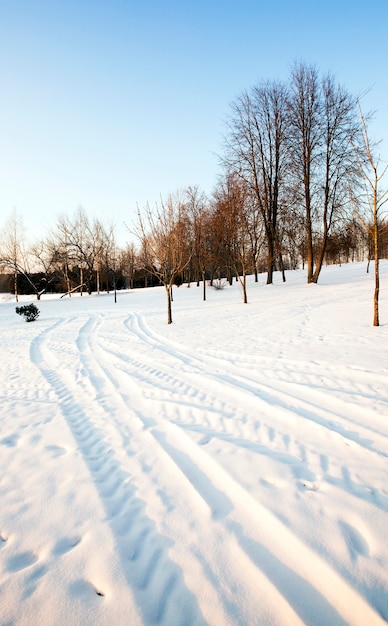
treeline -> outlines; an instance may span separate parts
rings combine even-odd
[[[76,290],[89,293],[116,289],[144,287],[170,283],[175,284],[219,280],[224,277],[231,283],[234,278],[254,273],[257,281],[259,273],[268,271],[268,258],[264,229],[258,213],[248,208],[245,185],[236,177],[231,176],[220,184],[210,199],[197,188],[189,188],[171,197],[152,210],[148,208],[140,213],[131,233],[137,245],[133,243],[121,249],[116,246],[114,229],[106,229],[100,221],[90,222],[85,211],[80,208],[72,218],[61,218],[53,232],[28,247],[24,245],[22,224],[14,215],[8,222],[2,234],[0,253],[4,272],[1,277],[0,290],[17,294],[35,294],[38,298],[44,293],[70,293]],[[324,263],[337,264],[373,258],[372,224],[353,216],[338,222],[327,236]],[[283,272],[305,266],[306,250],[303,221],[294,222],[294,228],[284,229],[281,246],[272,268]],[[388,226],[380,231],[381,257],[388,257]],[[322,245],[322,235],[316,231],[313,240],[313,253],[318,254]]]
[[[377,188],[369,185],[368,168],[371,164],[366,119],[361,112],[358,101],[330,75],[321,76],[315,67],[300,63],[293,66],[288,83],[267,80],[242,93],[232,105],[226,128],[219,181],[212,193],[206,196],[198,187],[190,187],[166,198],[154,207],[145,207],[129,227],[128,236],[133,242],[124,249],[118,249],[114,230],[98,220],[90,221],[84,210],[79,209],[72,218],[61,217],[52,232],[26,249],[21,235],[22,226],[14,215],[5,225],[0,244],[0,261],[3,274],[1,288],[16,293],[35,293],[38,298],[45,292],[87,292],[163,284],[166,289],[171,317],[171,285],[186,282],[202,283],[206,299],[206,282],[225,278],[231,283],[236,276],[241,283],[245,303],[247,301],[246,275],[265,271],[267,283],[272,283],[274,270],[280,270],[285,281],[285,270],[306,267],[307,282],[317,282],[323,264],[369,259],[388,256],[388,225],[378,206],[371,207],[370,201],[380,197]],[[380,248],[376,248],[376,228]]]

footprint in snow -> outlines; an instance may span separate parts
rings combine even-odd
[[[3,546],[4,547],[8,540],[8,537],[2,532],[0,532],[0,550]]]
[[[277,484],[275,480],[263,478],[262,477],[259,481],[259,483],[263,486],[267,488],[277,488]]]
[[[41,435],[37,434],[35,434],[31,436],[29,440],[30,443],[35,444],[40,442],[42,438]]]
[[[27,552],[18,553],[9,558],[6,563],[6,571],[13,573],[20,571],[29,567],[38,561],[38,556],[34,552],[30,551],[25,551]]]
[[[315,473],[309,470],[305,463],[298,463],[293,465],[291,469],[292,469],[294,476],[301,481],[304,486],[314,483],[318,479]]]
[[[368,557],[370,553],[370,548],[368,542],[363,535],[358,529],[351,525],[345,522],[340,522],[340,526],[342,531],[353,562],[357,560],[359,556],[363,556]]]
[[[47,445],[46,444],[45,449],[52,453],[53,458],[54,457],[61,456],[67,453],[67,451],[64,447],[56,445]]]
[[[72,550],[74,548],[81,542],[81,537],[77,536],[72,537],[65,537],[59,540],[54,547],[51,553],[56,556],[61,556]]]
[[[31,573],[26,580],[24,590],[22,597],[22,601],[30,597],[37,590],[40,579],[47,574],[48,570],[48,566],[42,565],[32,569]]]
[[[323,472],[327,473],[329,469],[329,458],[327,455],[321,454],[320,457],[320,461],[321,467]]]
[[[70,594],[74,597],[86,600],[94,595],[95,596],[104,597],[105,595],[101,588],[96,586],[92,583],[86,580],[80,579],[70,584],[69,587]]]
[[[18,441],[20,437],[18,434],[12,434],[0,440],[0,444],[10,447],[16,447],[18,443]]]

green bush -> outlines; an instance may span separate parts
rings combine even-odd
[[[31,322],[36,320],[39,315],[40,312],[36,305],[32,303],[29,305],[25,305],[16,307],[16,313],[25,317],[25,321],[27,322]]]

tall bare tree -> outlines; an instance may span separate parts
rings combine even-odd
[[[314,216],[314,197],[317,191],[316,173],[320,165],[322,128],[321,123],[321,104],[318,71],[314,66],[309,66],[303,63],[295,64],[292,71],[290,96],[288,101],[289,119],[289,140],[293,170],[300,185],[300,200],[304,207],[305,215],[307,274],[307,282],[313,282],[314,266],[313,228]]]
[[[347,217],[347,212],[352,206],[352,196],[348,189],[356,190],[360,184],[360,175],[357,157],[354,150],[354,146],[359,145],[362,138],[361,127],[357,113],[357,100],[349,94],[345,88],[335,83],[333,77],[329,75],[322,80],[321,89],[322,105],[321,109],[322,147],[322,161],[319,176],[321,181],[318,210],[318,219],[321,224],[321,236],[312,281],[317,283],[325,255],[327,241],[331,229],[338,221],[343,220]]]
[[[375,156],[374,148],[370,140],[367,126],[365,118],[360,107],[360,115],[362,123],[364,145],[366,157],[366,168],[364,168],[364,174],[366,189],[366,197],[369,209],[373,217],[373,227],[372,231],[374,256],[375,274],[374,305],[373,326],[379,326],[379,290],[380,286],[379,269],[379,259],[380,253],[379,246],[380,232],[384,224],[383,214],[382,216],[383,207],[388,201],[388,188],[380,190],[380,186],[383,179],[388,170],[388,165],[381,167],[381,160],[379,156]]]
[[[281,199],[285,189],[285,182],[287,171],[287,158],[288,144],[286,140],[287,122],[286,108],[287,98],[287,88],[280,82],[267,82],[254,87],[250,92],[244,92],[232,105],[232,115],[228,128],[229,132],[225,142],[226,152],[223,162],[227,170],[238,174],[246,183],[263,221],[267,245],[267,284],[273,283],[273,272],[278,251],[278,222]]]
[[[361,143],[361,129],[357,112],[357,100],[342,86],[337,84],[330,74],[320,79],[317,68],[299,62],[294,66],[291,76],[290,98],[288,102],[289,120],[289,138],[293,181],[292,188],[304,210],[305,245],[307,264],[307,282],[317,282],[321,271],[329,235],[332,228],[338,225],[338,221],[349,219],[352,203],[352,194],[348,190],[355,190],[360,182],[359,169],[353,145]]]

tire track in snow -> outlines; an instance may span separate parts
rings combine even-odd
[[[303,438],[307,434],[305,429],[306,423],[310,423],[315,427],[322,428],[330,437],[333,432],[338,434],[346,445],[350,442],[359,447],[359,452],[377,454],[381,457],[381,462],[385,463],[386,453],[384,448],[378,449],[371,444],[372,435],[365,426],[362,431],[364,440],[358,432],[349,431],[345,420],[345,425],[338,424],[341,415],[331,413],[296,397],[292,386],[293,395],[278,391],[274,388],[260,383],[220,372],[213,372],[212,361],[202,360],[196,356],[188,355],[170,346],[163,337],[159,345],[155,334],[151,333],[151,339],[147,333],[147,328],[138,313],[132,313],[124,323],[128,331],[135,334],[140,341],[158,351],[171,357],[159,369],[147,359],[144,363],[121,351],[120,347],[114,348],[104,342],[104,349],[112,354],[112,358],[118,358],[122,360],[124,371],[131,367],[131,374],[142,383],[152,381],[153,388],[164,392],[164,402],[181,406],[186,402],[184,398],[190,398],[189,404],[201,411],[205,403],[209,408],[208,412],[218,413],[222,416],[217,422],[217,427],[213,429],[213,439],[235,439],[236,415],[240,417],[241,427],[245,417],[239,406],[249,406],[251,410],[267,415],[267,429],[271,445],[275,437],[277,445],[276,452],[277,459],[286,463],[290,461],[295,470],[296,478],[301,480],[305,486],[315,489],[322,471],[325,476],[325,480],[357,498],[370,501],[371,493],[375,505],[384,511],[388,510],[388,496],[368,484],[358,484],[357,480],[349,480],[347,470],[340,465],[340,455],[335,463],[330,463],[331,449],[319,456],[320,470],[318,476],[309,470],[306,455],[306,444],[290,440],[289,434],[281,431],[281,423],[294,422],[296,430],[303,427]],[[273,445],[266,448],[246,444],[249,448],[268,455],[273,453]],[[216,386],[214,395],[204,392],[210,378],[218,385],[218,396]],[[222,403],[218,400],[219,396],[229,398]],[[171,362],[179,362],[181,367],[171,366]],[[384,445],[386,437],[381,437],[380,445]],[[229,428],[233,416],[233,433]],[[332,476],[328,469],[332,466],[334,471]],[[182,424],[182,428],[189,429],[188,424]],[[312,433],[315,442],[316,433]],[[260,443],[263,447],[263,435]],[[179,379],[176,371],[180,372]],[[316,467],[317,460],[313,459]],[[196,428],[194,423],[193,432]]]
[[[266,509],[261,506],[239,485],[204,450],[185,435],[181,428],[164,420],[145,418],[144,424],[177,467],[186,477],[189,483],[209,506],[212,513],[212,525],[221,525],[224,531],[232,534],[239,548],[239,560],[257,568],[256,576],[266,577],[266,582],[275,585],[282,590],[283,597],[306,624],[310,623],[309,615],[314,614],[314,624],[319,624],[317,613],[322,616],[322,623],[343,624],[348,619],[355,624],[354,609],[357,604],[360,610],[360,623],[368,613],[372,622],[379,623],[379,619],[374,612],[357,593],[316,554],[305,546]],[[117,388],[122,386],[125,374],[129,379],[140,364],[129,356],[117,355],[113,349],[101,348],[101,340],[97,349],[95,338],[93,349],[111,353],[111,361],[125,360],[131,367],[129,372],[122,367],[118,370],[111,367],[108,375]],[[163,378],[169,385],[174,379],[171,374],[158,370],[156,365],[150,366],[145,363],[144,381],[151,375],[158,379]],[[134,331],[140,339],[144,341],[135,325],[126,323],[130,333]],[[176,376],[176,386],[186,388],[187,384]],[[351,596],[351,614],[346,606]],[[346,603],[339,601],[337,595],[347,599]],[[335,579],[335,593],[333,594],[331,586]],[[247,526],[250,531],[249,536],[244,533]],[[187,363],[187,356],[180,358]],[[103,362],[104,358],[98,357],[98,361]],[[177,359],[175,351],[171,356]],[[320,589],[325,589],[322,596]],[[301,567],[300,560],[305,563]],[[158,348],[157,341],[154,347]]]
[[[281,424],[294,422],[296,431],[303,427],[304,440],[307,434],[305,428],[306,422],[322,429],[330,435],[336,431],[347,446],[349,441],[359,446],[360,452],[378,453],[383,463],[387,453],[374,450],[367,439],[362,440],[358,433],[348,432],[333,421],[335,417],[319,407],[311,420],[311,406],[304,401],[251,380],[241,382],[239,377],[212,371],[211,365],[204,358],[201,370],[199,358],[187,355],[167,345],[164,337],[159,345],[154,334],[149,341],[146,330],[142,330],[139,325],[140,316],[134,312],[124,323],[128,331],[135,334],[139,341],[171,357],[158,367],[154,358],[151,366],[149,357],[143,362],[123,352],[120,346],[113,347],[112,339],[100,341],[101,346],[114,359],[121,360],[123,372],[131,370],[131,375],[144,385],[152,386],[151,395],[157,389],[159,398],[163,397],[164,405],[174,404],[178,407],[190,406],[203,413],[203,405],[207,406],[207,412],[218,416],[216,428],[208,429],[214,439],[228,441],[238,445],[236,438],[236,422],[239,415],[241,431],[245,420],[249,423],[240,405],[268,416],[266,427],[271,446],[264,445],[263,437],[256,433],[261,442],[253,446],[248,436],[244,439],[242,432],[239,441],[243,446],[266,456],[274,456],[274,438],[277,444],[275,454],[277,460],[293,468],[295,478],[306,488],[317,489],[322,471],[326,481],[359,499],[370,501],[372,493],[374,505],[384,511],[388,510],[388,496],[368,484],[358,484],[358,480],[352,480],[347,469],[341,466],[340,457],[334,462],[330,461],[331,449],[312,460],[315,467],[319,462],[320,468],[318,473],[309,469],[306,443],[301,443],[281,430]],[[171,419],[188,431],[191,426],[172,416]],[[215,394],[203,391],[212,378]],[[202,421],[200,426],[190,428],[194,432],[201,428]],[[220,396],[230,400],[219,401]],[[175,362],[181,363],[181,367],[176,367]],[[334,471],[333,476],[329,470],[331,466]],[[317,434],[313,433],[313,442]],[[318,418],[319,412],[324,417]]]
[[[199,374],[205,370],[207,376],[211,376],[214,381],[223,385],[227,384],[226,390],[231,386],[243,391],[265,402],[269,405],[278,407],[293,414],[301,415],[319,426],[336,432],[341,436],[383,457],[388,457],[388,438],[382,433],[377,433],[382,441],[379,449],[370,438],[374,431],[346,417],[350,403],[345,403],[336,398],[335,402],[336,408],[323,408],[309,399],[300,398],[300,391],[307,392],[298,385],[296,394],[294,384],[282,381],[287,390],[253,380],[250,377],[230,374],[219,360],[191,355],[187,355],[174,345],[169,344],[164,338],[158,342],[156,335],[150,331],[140,314],[134,313],[126,325],[142,339],[147,342],[155,348],[165,352],[171,357],[197,370]],[[322,393],[322,405],[327,404],[327,394]],[[359,412],[359,407],[356,403],[352,403],[352,409]],[[356,427],[361,432],[355,432],[349,429]],[[212,371],[212,365],[216,367],[218,372]],[[339,412],[339,407],[344,407],[343,411]],[[337,420],[345,421],[345,425],[341,423]],[[382,381],[386,382],[385,378],[381,377]],[[311,391],[307,390],[309,396]]]
[[[176,463],[176,458],[172,457],[170,448],[162,445],[156,434],[154,420],[145,416],[139,410],[131,415],[130,427],[121,421],[114,420],[118,429],[127,439],[127,431],[131,430],[131,440],[137,439],[137,448],[147,450],[152,449],[153,479],[156,484],[159,497],[171,507],[178,510],[171,540],[181,538],[183,546],[193,533],[191,527],[197,523],[191,519],[198,509],[206,516],[206,527],[200,526],[200,535],[209,534],[208,541],[202,535],[200,541],[205,543],[206,549],[199,549],[197,535],[192,541],[192,545],[182,557],[182,566],[187,571],[199,572],[196,579],[192,584],[198,596],[206,595],[209,599],[206,603],[201,603],[203,612],[211,624],[233,624],[239,622],[253,624],[265,624],[268,620],[258,617],[266,615],[263,609],[264,599],[255,599],[256,590],[246,578],[246,568],[256,569],[252,580],[261,580],[261,587],[268,590],[268,598],[277,597],[276,607],[270,605],[265,608],[270,616],[275,609],[277,616],[279,611],[296,624],[300,623],[296,614],[271,582],[254,566],[249,558],[240,549],[237,556],[230,557],[228,534],[212,527],[211,520],[218,519],[226,516],[231,507],[223,491],[214,488],[203,470],[187,457],[185,463]],[[105,360],[98,353],[97,341],[98,333],[89,333],[89,340],[84,337],[80,344],[82,365],[89,373],[89,379],[100,381],[105,378],[105,388],[111,387],[116,390],[116,396],[110,400],[115,404],[117,414],[131,403],[132,394],[137,394],[133,383],[127,375],[123,383],[110,367],[104,366]],[[245,606],[236,601],[234,590],[242,585],[244,581],[250,592],[250,604]],[[178,485],[189,505],[182,505],[181,496],[178,505],[176,495]],[[207,551],[214,552],[216,545],[217,557],[207,559]],[[226,572],[238,569],[238,574],[220,574],[220,569]],[[143,462],[143,469],[146,477],[150,469]],[[126,391],[123,395],[117,392],[124,384]],[[178,512],[181,505],[188,514],[183,515]],[[155,484],[148,484],[147,492],[155,488]],[[166,473],[171,477],[166,481],[163,477]],[[223,585],[219,585],[220,577],[224,577]],[[174,619],[169,624],[178,622]],[[204,577],[204,570],[208,573]],[[272,619],[267,623],[273,623]],[[221,567],[220,562],[225,564]]]
[[[97,405],[87,410],[91,397],[86,402],[77,399],[77,384],[73,390],[68,382],[64,382],[58,355],[50,347],[50,338],[54,331],[57,337],[60,332],[61,321],[39,335],[31,342],[30,359],[37,366],[56,394],[63,415],[81,451],[107,515],[107,520],[114,538],[123,573],[135,596],[145,624],[187,625],[188,623],[202,625],[207,623],[201,614],[196,599],[185,585],[182,571],[168,556],[170,542],[159,534],[153,521],[146,513],[146,503],[140,499],[132,482],[132,477],[116,457],[115,451],[107,441],[105,432],[92,421],[93,410]],[[92,332],[97,332],[102,321],[91,316],[80,330],[76,342],[77,347],[92,384],[97,387],[96,369],[89,363],[85,355],[88,338]],[[104,597],[104,590],[96,586],[96,593]]]

